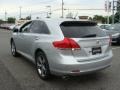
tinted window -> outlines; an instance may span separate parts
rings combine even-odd
[[[120,31],[120,24],[115,24],[111,26],[111,29],[116,31]]]
[[[29,30],[30,24],[26,25],[24,28],[23,27],[21,32],[29,32]]]
[[[105,25],[105,29],[107,30],[110,30],[110,25]]]
[[[105,26],[103,25],[100,26],[101,29],[105,29]]]
[[[92,24],[91,22],[89,26],[89,23],[85,24],[87,22],[84,23],[83,21],[84,24],[76,24],[78,25],[74,24],[68,24],[70,25],[61,24],[61,28],[63,33],[65,37],[76,38],[81,38],[96,37],[102,37],[106,36],[105,32],[101,30],[98,26],[95,25],[97,24]]]
[[[33,33],[38,33],[45,34],[49,34],[49,31],[47,26],[44,22],[40,21],[34,21],[32,25],[31,24],[30,32]]]
[[[103,29],[110,30],[111,26],[112,25],[101,25],[100,28]]]
[[[21,27],[20,32],[29,32],[29,28],[32,22],[28,22],[26,23]]]

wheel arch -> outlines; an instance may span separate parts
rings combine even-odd
[[[12,42],[13,41],[14,41],[12,37],[10,40],[10,45]]]
[[[36,54],[39,52],[41,52],[45,54],[46,55],[44,51],[42,49],[38,48],[37,48],[34,53],[34,57],[36,60]]]
[[[36,60],[36,56],[38,52],[42,52],[45,56],[46,60],[45,58],[46,63],[47,73],[47,77],[44,78],[40,77],[43,79],[48,79],[50,76],[51,75],[49,63],[47,57],[45,53],[42,49],[38,48],[37,48],[34,54],[35,58],[35,62],[38,62]],[[36,64],[37,66],[37,63]]]

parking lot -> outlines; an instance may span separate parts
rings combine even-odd
[[[44,81],[40,79],[36,72],[35,67],[33,64],[23,57],[15,58],[11,55],[10,50],[10,40],[11,34],[12,32],[5,30],[0,30],[0,90],[119,90],[120,86],[120,47],[119,45],[113,45],[112,48],[114,55],[112,65],[111,67],[103,71],[92,74],[76,77],[71,77],[67,79],[62,79],[61,77],[57,77],[55,76],[51,78],[52,79],[48,81]]]

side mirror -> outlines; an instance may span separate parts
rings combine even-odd
[[[16,27],[15,29],[14,27],[13,32],[18,32],[19,31]]]

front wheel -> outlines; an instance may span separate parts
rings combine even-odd
[[[11,52],[14,57],[17,57],[18,55],[17,50],[16,52],[16,47],[14,41],[12,41],[11,44]]]
[[[44,53],[39,51],[38,53],[37,51],[36,58],[36,67],[38,74],[39,75],[41,79],[45,80],[49,78],[50,76],[50,74],[48,62],[46,57]]]

